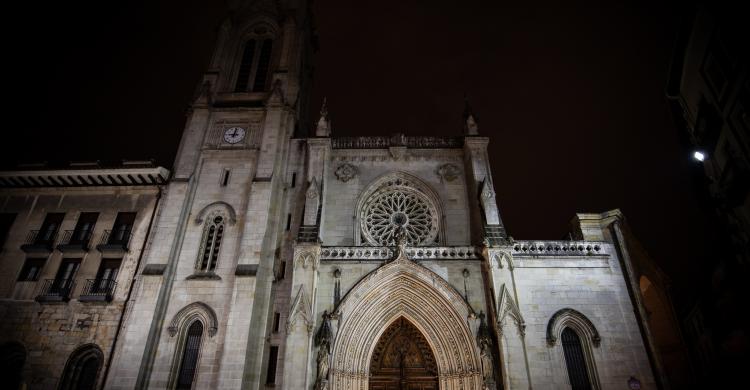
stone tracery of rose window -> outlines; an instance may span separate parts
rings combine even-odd
[[[398,185],[387,187],[377,191],[370,196],[362,210],[361,219],[362,234],[366,241],[373,245],[395,245],[395,239],[394,235],[399,228],[403,228],[407,243],[412,246],[419,245],[429,245],[435,242],[438,232],[438,214],[434,205],[424,194],[410,187],[403,185]]]

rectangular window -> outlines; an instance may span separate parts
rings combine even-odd
[[[270,346],[269,357],[267,373],[266,384],[274,384],[275,380],[277,364],[278,354],[278,346]]]
[[[7,238],[7,236],[12,226],[16,216],[16,214],[12,213],[0,213],[0,251],[3,247]]]
[[[96,279],[100,280],[109,281],[107,280],[116,281],[122,259],[102,259],[97,275]]]
[[[99,214],[95,212],[85,212],[80,214],[80,215],[70,240],[69,244],[81,244],[89,241]]]
[[[286,226],[286,231],[289,231],[291,226],[291,214],[289,214],[287,215]]]
[[[25,262],[19,275],[18,281],[36,281],[38,280],[46,260],[45,258],[28,258]]]
[[[293,174],[292,172],[291,187],[291,188],[295,188],[296,184],[296,172],[294,172]]]
[[[286,263],[285,261],[281,261],[279,269],[279,275],[277,279],[282,280],[280,279],[284,279],[285,275]]]
[[[81,259],[63,259],[57,273],[55,279],[60,281],[65,280],[70,280],[74,279],[78,269],[80,265]]]
[[[35,243],[43,244],[52,243],[54,240],[65,215],[64,213],[49,213],[46,217],[40,228],[39,232],[36,237]]]
[[[222,187],[226,187],[228,185],[230,176],[230,170],[228,169],[224,169],[222,175],[221,185]]]
[[[109,240],[109,244],[128,243],[135,219],[136,213],[132,212],[120,212],[117,216],[115,221],[113,227]]]
[[[273,329],[273,333],[278,333],[279,329],[280,321],[280,313],[276,312],[275,314],[274,312]]]
[[[116,283],[117,277],[122,259],[102,259],[96,278],[91,288],[91,292],[99,294],[104,293],[111,293],[114,289],[114,283]]]
[[[69,294],[71,288],[72,288],[75,277],[80,265],[81,259],[63,259],[61,263],[53,283],[49,291],[51,293],[65,295]]]

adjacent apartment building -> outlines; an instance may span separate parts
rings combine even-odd
[[[106,370],[131,289],[132,283],[160,196],[161,187],[169,177],[169,170],[143,162],[127,163],[115,168],[103,168],[96,164],[73,164],[67,169],[49,169],[39,166],[17,171],[0,172],[0,318],[0,353],[2,357],[3,385],[7,388],[56,388],[63,389],[96,388]]]

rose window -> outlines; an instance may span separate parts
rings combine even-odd
[[[395,245],[394,235],[399,229],[403,229],[407,243],[411,245],[430,244],[434,242],[437,235],[438,224],[436,211],[429,200],[422,194],[411,189],[405,188],[393,189],[393,188],[375,193],[365,205],[362,216],[362,229],[365,239],[373,245]]]

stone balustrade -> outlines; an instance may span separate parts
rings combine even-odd
[[[514,256],[580,256],[607,255],[603,248],[604,242],[584,241],[514,241],[511,247],[511,254]]]
[[[395,252],[393,247],[374,246],[370,247],[344,246],[333,246],[321,248],[321,260],[388,260],[394,258]],[[468,260],[481,258],[481,253],[479,248],[472,246],[432,246],[428,247],[407,247],[406,252],[408,257],[413,260]]]

